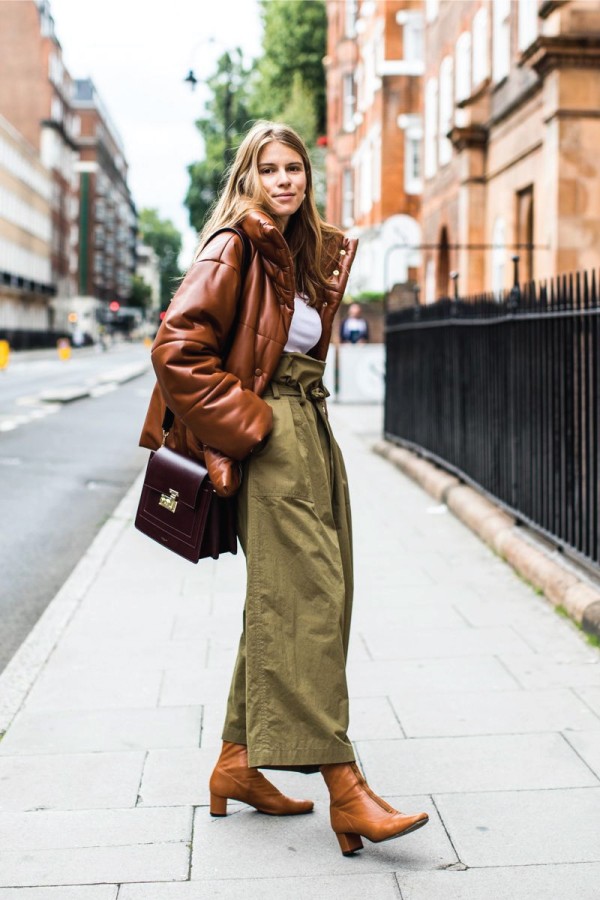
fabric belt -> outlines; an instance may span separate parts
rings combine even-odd
[[[264,391],[265,396],[271,395],[274,399],[278,399],[282,396],[294,396],[299,398],[300,403],[304,404],[307,400],[314,403],[323,402],[330,394],[328,390],[322,385],[316,385],[307,389],[300,383],[289,384],[281,382],[271,381]]]

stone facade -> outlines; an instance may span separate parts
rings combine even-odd
[[[459,293],[465,295],[511,287],[514,271],[512,257],[518,255],[521,281],[597,266],[597,242],[600,225],[600,173],[596,162],[600,128],[600,3],[595,0],[568,0],[561,2],[530,0],[454,0],[447,2],[426,2],[424,112],[425,179],[422,214],[424,251],[422,295],[427,302],[452,293],[450,273],[457,272]]]

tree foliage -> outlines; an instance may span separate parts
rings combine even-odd
[[[263,25],[262,55],[257,63],[257,78],[252,100],[252,109],[257,117],[283,119],[287,107],[298,102],[299,90],[304,92],[304,99],[316,121],[315,132],[310,135],[302,133],[305,140],[313,141],[317,133],[324,133],[326,125],[326,102],[325,79],[322,61],[326,51],[327,19],[325,5],[321,0],[260,0],[261,13]]]
[[[190,221],[195,230],[200,231],[207,214],[218,195],[224,176],[242,136],[250,124],[248,97],[250,72],[244,65],[242,54],[239,48],[234,51],[225,53],[219,58],[215,74],[206,80],[212,96],[206,105],[206,115],[195,123],[202,136],[204,144],[204,159],[189,166],[190,184],[185,202],[189,210]]]
[[[211,95],[206,105],[205,114],[195,123],[204,140],[204,158],[188,167],[190,184],[185,201],[193,228],[200,231],[223,183],[227,168],[242,137],[255,119],[271,119],[289,124],[300,133],[310,148],[314,146],[317,135],[324,133],[326,118],[325,76],[322,61],[326,51],[326,10],[323,0],[259,0],[263,25],[262,54],[250,68],[245,67],[240,49],[221,55],[216,72],[206,81]],[[322,162],[323,153],[313,155],[313,164]],[[315,172],[315,180],[319,188],[323,173]]]
[[[178,258],[182,248],[182,236],[170,219],[161,219],[156,208],[145,208],[140,211],[138,221],[138,227],[143,242],[154,249],[159,260],[160,278],[160,292],[161,308],[166,309],[181,273]]]
[[[152,298],[152,287],[146,283],[144,279],[139,275],[135,274],[132,279],[131,294],[127,304],[142,309],[146,309],[150,307]]]

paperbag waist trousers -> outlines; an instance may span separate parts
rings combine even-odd
[[[314,772],[320,764],[353,761],[355,756],[348,735],[348,699],[346,669],[353,589],[352,534],[347,478],[343,458],[329,426],[322,378],[325,363],[299,353],[284,353],[263,399],[273,408],[274,427],[266,446],[246,460],[238,503],[238,530],[247,565],[247,587],[243,628],[229,696],[223,740],[247,744],[249,766],[286,767]]]

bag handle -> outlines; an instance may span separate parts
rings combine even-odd
[[[241,270],[240,291],[240,296],[242,291],[247,273],[250,265],[252,254],[252,246],[250,240],[243,230],[232,226],[228,226],[217,230],[209,237],[204,246],[205,246],[218,235],[225,232],[232,232],[238,235],[242,241],[243,247],[243,253]],[[162,444],[164,445],[175,418],[174,413],[166,406],[162,426],[163,437]]]

